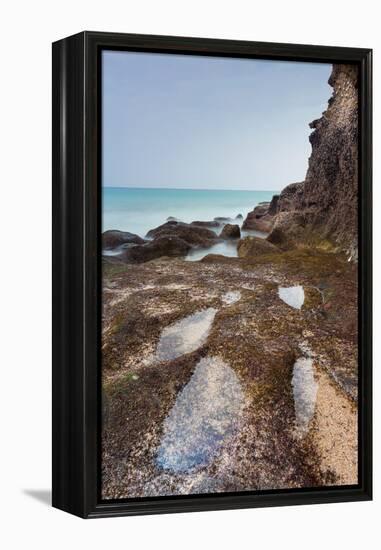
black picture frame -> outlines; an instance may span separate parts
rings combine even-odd
[[[53,506],[84,518],[290,505],[368,500],[372,499],[372,320],[371,316],[372,254],[371,220],[372,140],[372,50],[367,49],[144,35],[92,32],[83,32],[53,43],[53,341]],[[101,160],[100,149],[100,51],[110,49],[266,59],[358,64],[359,73],[359,284],[359,485],[351,486],[194,496],[145,498],[128,501],[101,501],[99,488],[100,474],[100,377],[99,360],[101,291],[100,272],[100,224],[101,212],[100,189]]]

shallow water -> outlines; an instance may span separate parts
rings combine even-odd
[[[238,257],[237,246],[237,241],[229,242],[231,241],[223,241],[212,246],[208,248],[198,249],[191,250],[188,254],[185,259],[187,261],[197,261],[209,254],[218,254],[230,257]]]
[[[103,249],[102,251],[102,255],[105,256],[118,256],[124,250],[120,247],[116,247],[118,248],[110,249]]]
[[[228,305],[235,303],[241,299],[241,292],[239,291],[228,291],[228,292],[224,294],[221,298],[222,302],[223,302]]]
[[[237,214],[242,214],[244,218],[259,202],[270,201],[272,197],[278,191],[250,191],[226,190],[185,189],[108,187],[104,186],[102,190],[103,194],[102,231],[109,229],[116,229],[124,231],[129,231],[144,237],[148,231],[166,222],[167,218],[171,216],[188,223],[195,220],[211,220],[219,216],[235,218]]]
[[[287,287],[278,287],[278,294],[281,300],[282,300],[290,306],[296,309],[301,309],[302,305],[303,305],[305,296],[304,295],[304,290],[302,286],[298,285],[297,286]]]
[[[208,357],[200,360],[189,382],[179,394],[174,405],[164,422],[162,439],[158,451],[156,460],[159,467],[175,472],[185,472],[203,467],[210,463],[216,456],[222,446],[236,431],[238,418],[243,404],[243,394],[240,382],[232,368],[218,357]]]
[[[165,328],[162,332],[153,361],[167,361],[188,353],[192,352],[204,344],[208,336],[217,311],[215,308],[209,308],[197,312],[182,319]]]
[[[296,429],[297,433],[301,436],[305,435],[308,430],[310,421],[313,417],[315,409],[318,386],[318,384],[315,380],[314,374],[313,359],[310,357],[301,357],[294,363],[292,382],[294,402]]]

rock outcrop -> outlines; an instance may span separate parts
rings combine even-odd
[[[261,202],[250,212],[248,214],[242,225],[242,229],[247,230],[255,230],[265,232],[270,232],[273,224],[273,215],[269,215],[270,207],[274,210],[274,209],[271,205],[273,201],[270,202]]]
[[[270,242],[289,248],[301,243],[317,244],[328,241],[334,248],[345,252],[355,259],[357,255],[358,159],[358,74],[356,66],[345,64],[335,64],[328,82],[333,88],[333,93],[328,102],[328,107],[321,118],[309,123],[313,131],[309,137],[312,148],[307,174],[303,182],[292,183],[283,189],[279,196],[275,195],[270,203],[261,203],[250,212],[244,222],[243,229],[253,229],[266,232],[271,232],[268,238]]]
[[[237,249],[239,258],[243,258],[254,257],[261,255],[274,253],[280,250],[273,244],[264,239],[256,237],[249,236],[244,238],[239,241]]]
[[[220,238],[227,239],[237,239],[241,237],[241,234],[239,225],[231,224],[226,224],[223,228],[220,234]]]
[[[213,220],[211,221],[192,221],[190,225],[194,226],[210,228],[219,228],[221,224],[218,222]]]
[[[130,263],[141,263],[162,257],[178,257],[185,256],[192,247],[187,242],[180,238],[171,236],[167,237],[163,236],[142,245],[132,245],[125,248],[119,257],[123,262]]]
[[[357,258],[358,154],[358,73],[356,65],[338,64],[333,67],[329,82],[333,89],[333,94],[328,103],[328,107],[320,119],[313,121],[309,126],[314,130],[309,137],[312,149],[305,181],[287,186],[280,195],[273,223],[273,232],[268,239],[272,242],[279,241],[280,233],[289,235],[288,240],[317,242],[321,240],[329,240],[334,247],[347,253],[353,258]]]
[[[125,232],[117,230],[107,230],[102,235],[102,245],[103,249],[113,249],[124,244],[144,244],[145,240],[137,235],[129,232]]]
[[[154,229],[150,230],[147,234],[147,238],[155,239],[159,237],[176,237],[181,239],[193,247],[207,247],[212,245],[217,238],[216,234],[208,228],[184,223],[183,222],[169,221]]]

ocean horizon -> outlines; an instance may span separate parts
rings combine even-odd
[[[279,191],[210,189],[172,188],[166,188],[109,187],[103,186],[102,191],[103,202],[102,209],[102,231],[113,229],[134,233],[142,237],[146,235],[148,231],[166,222],[168,217],[173,217],[187,223],[194,221],[205,221],[212,220],[216,217],[229,217],[234,218],[240,213],[244,218],[258,203],[270,200]]]

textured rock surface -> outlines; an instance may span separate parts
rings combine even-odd
[[[102,235],[102,245],[104,249],[112,249],[117,247],[123,244],[142,244],[146,241],[135,234],[128,232],[124,232],[117,230],[107,230]]]
[[[102,462],[103,498],[114,498],[303,487],[357,483],[357,408],[356,403],[357,365],[357,268],[341,254],[326,253],[320,250],[294,248],[290,251],[244,258],[224,258],[224,262],[213,261],[189,262],[178,259],[162,259],[140,264],[105,264],[102,353],[103,369],[104,412]],[[214,400],[199,399],[189,388],[198,364],[210,361],[212,357],[232,368],[242,388],[244,402],[233,429],[220,430],[221,410],[213,410]],[[206,339],[187,349],[185,355],[156,362],[150,361],[167,331],[202,311],[207,312],[210,308],[217,311]],[[296,437],[297,413],[292,384],[294,363],[308,351],[313,361],[314,377],[319,386],[315,410],[302,437]],[[206,459],[196,471],[180,471],[175,467],[179,460],[200,459],[185,445],[170,445],[174,455],[163,463],[161,450],[168,434],[168,421],[176,410],[179,423],[170,435],[186,433],[187,423],[192,416],[203,421],[194,423],[193,441]],[[306,298],[301,309],[293,309],[278,296],[278,288],[303,285]],[[230,386],[215,379],[214,369],[207,381],[220,396]],[[189,410],[177,405],[185,391],[188,396]],[[232,294],[241,296],[238,301],[227,303],[225,297]],[[204,416],[204,403],[210,403],[211,412]],[[318,299],[310,300],[307,294],[311,289]],[[218,449],[213,445],[218,437]]]
[[[273,212],[274,210],[274,202],[277,202],[274,199],[270,202],[264,202],[260,203],[250,212],[248,214],[242,225],[242,229],[247,230],[255,230],[264,232],[268,232],[271,230],[273,222],[273,217],[269,214],[270,206]]]
[[[199,246],[204,247],[211,246],[216,239],[217,238],[215,233],[205,227],[197,227],[199,226],[174,221],[170,221],[156,228],[151,230],[147,233],[147,237],[155,239],[158,237],[176,237],[182,239],[192,246]]]
[[[165,256],[184,256],[187,254],[191,247],[187,242],[180,238],[169,236],[162,237],[159,237],[152,241],[141,245],[133,245],[124,249],[120,256],[120,259],[128,263],[135,263],[146,262],[156,258],[159,258]]]
[[[234,224],[226,224],[223,228],[221,232],[220,237],[226,239],[236,239],[241,237],[241,234],[239,226]]]
[[[278,250],[276,246],[269,242],[264,239],[249,236],[244,238],[239,241],[237,249],[238,249],[238,256],[241,258],[249,257],[253,257],[265,254],[270,254],[275,252]]]
[[[279,232],[279,225],[283,226],[281,231],[292,233],[297,240],[309,239],[312,234],[321,239],[328,239],[341,250],[345,251],[352,257],[357,257],[357,203],[358,181],[358,105],[357,68],[353,65],[334,65],[329,83],[333,88],[333,94],[328,103],[328,107],[321,117],[310,124],[313,131],[310,137],[312,149],[305,181],[287,186],[279,196],[277,212],[300,212],[303,232],[296,229],[297,220],[296,216],[282,217],[279,223],[275,220],[274,231]],[[270,237],[273,243],[275,238]]]

